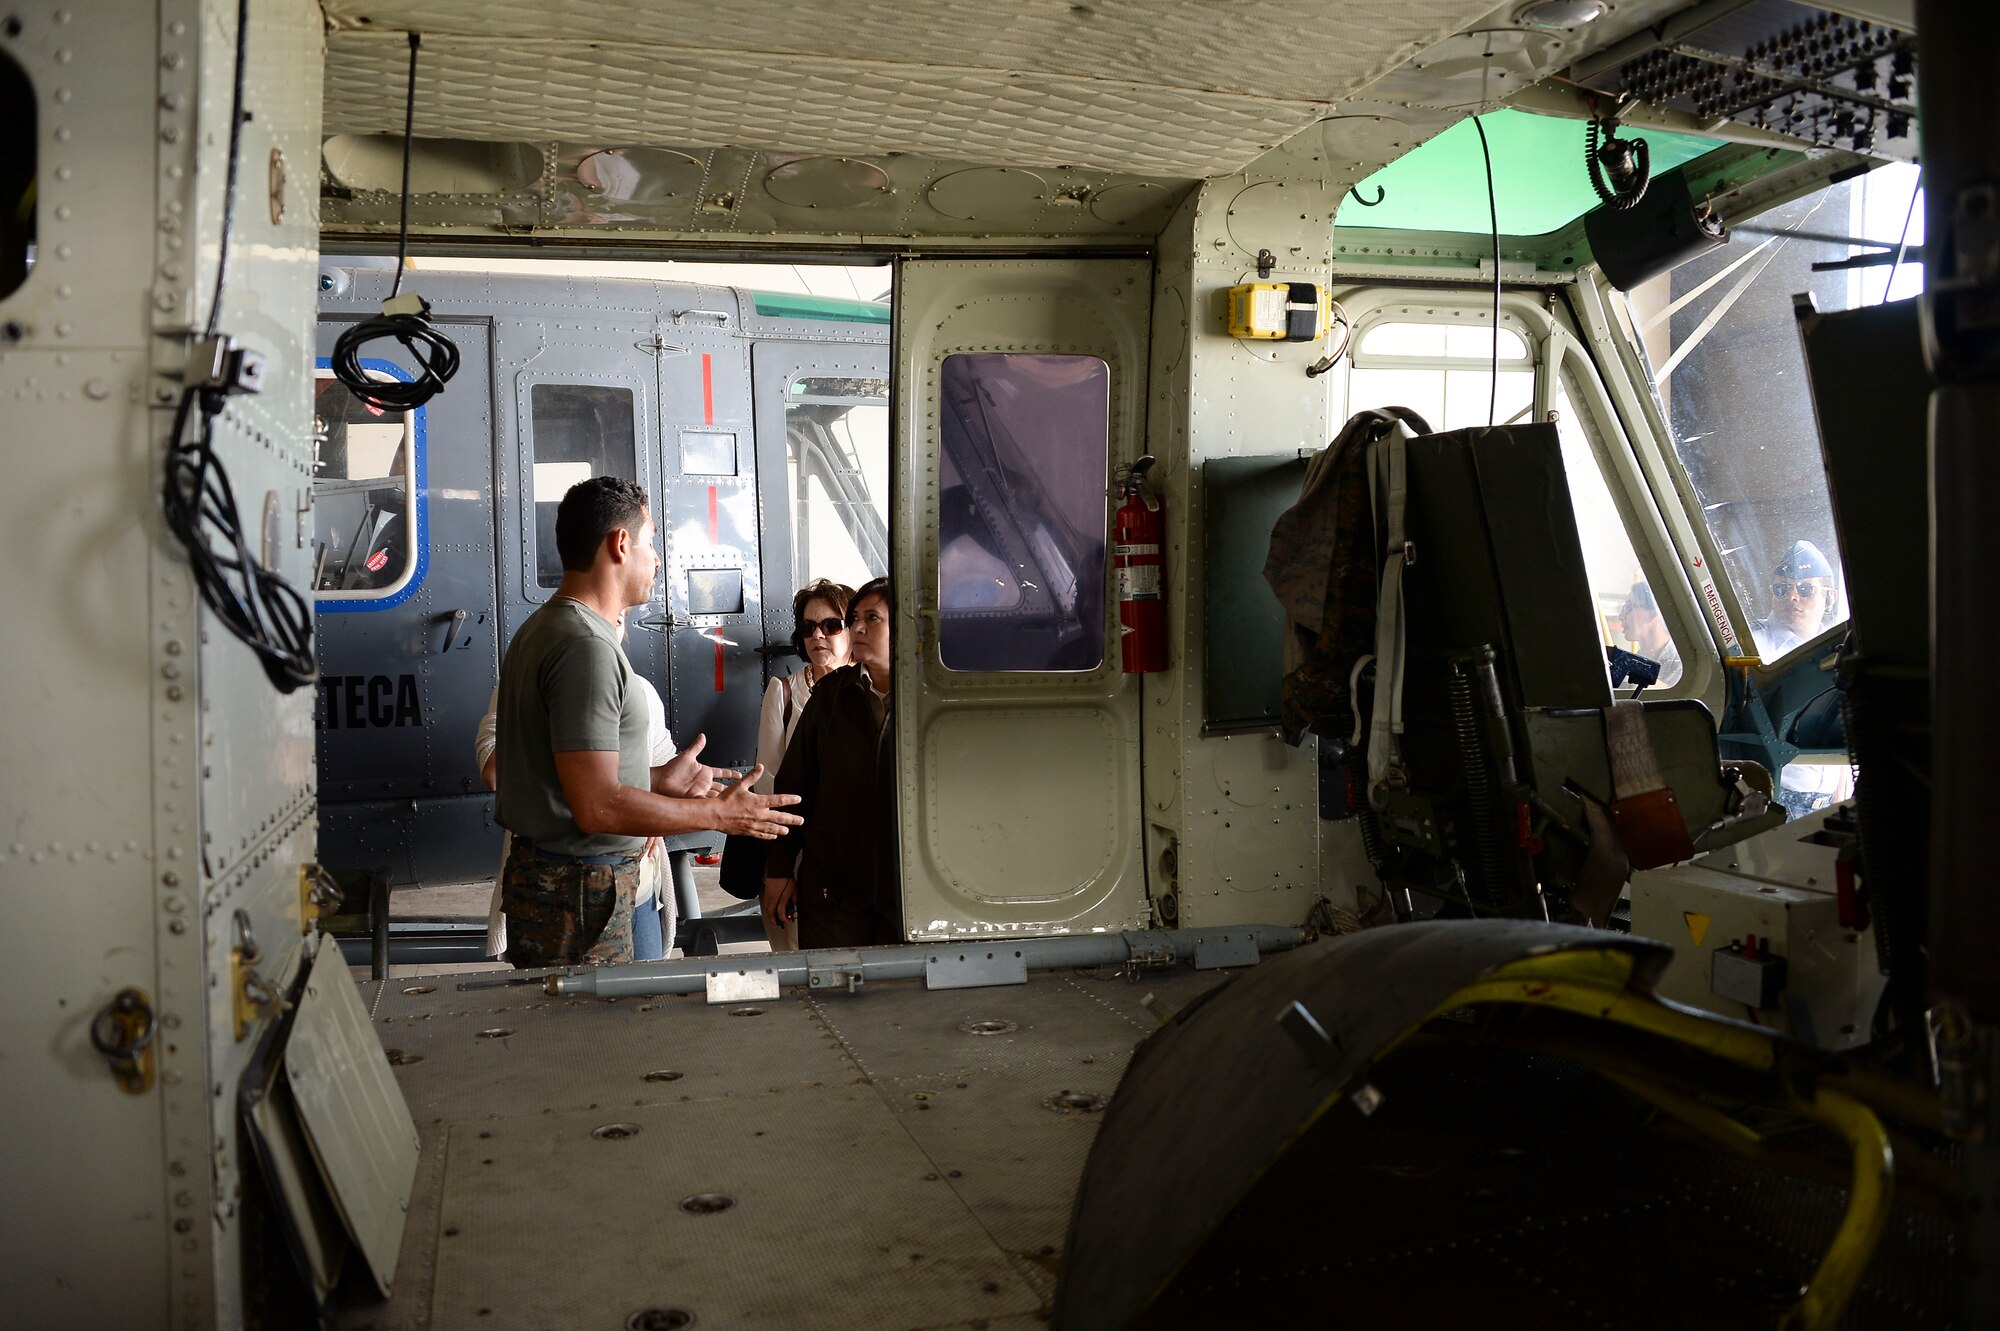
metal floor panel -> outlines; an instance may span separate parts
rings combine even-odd
[[[385,1046],[399,1051],[398,1075],[419,1118],[452,1121],[519,1113],[526,1104],[535,1112],[579,1110],[755,1094],[822,1083],[847,1083],[858,1075],[838,1044],[800,998],[710,1008],[698,998],[600,999],[550,998],[508,1006],[485,1002],[488,994],[458,995],[443,986],[422,998],[436,1009],[391,1011],[386,1000],[376,1028]],[[760,1016],[732,1015],[744,1007],[756,1007]]]
[[[402,1052],[395,1074],[421,1127],[423,1148],[395,1298],[385,1303],[348,1293],[340,1331],[452,1331],[456,1328],[618,1328],[644,1308],[685,1308],[707,1328],[955,1328],[1020,1331],[1041,1327],[1078,1177],[1100,1115],[1052,1111],[1045,1102],[1059,1092],[1110,1096],[1137,1042],[1160,1025],[1141,1000],[1155,993],[1166,1009],[1182,1007],[1232,973],[1179,968],[1123,980],[1113,970],[1036,973],[1025,986],[928,992],[918,982],[874,983],[858,994],[794,995],[756,1004],[709,1007],[698,997],[551,999],[533,986],[459,991],[457,976],[402,977],[360,990],[385,1045]],[[728,1194],[736,1204],[717,1215],[686,1215],[677,1203],[702,1191]],[[596,1140],[590,1130],[617,1121],[640,1127],[631,1138]],[[961,1027],[982,1020],[1012,1025],[1000,1034],[974,1035]]]
[[[1013,1068],[903,1081],[883,1093],[905,1129],[1002,1250],[1012,1257],[1027,1280],[1046,1295],[1053,1295],[1055,1265],[1066,1235],[1077,1181],[1102,1116],[1096,1112],[1051,1108],[1052,1096],[1093,1097],[1098,1105],[1107,1103],[1127,1063],[1127,1051],[1103,1056],[1054,1077],[1046,1067]]]
[[[1026,985],[932,992],[915,985],[879,985],[857,995],[831,994],[814,1000],[823,1021],[841,1037],[849,1055],[872,1081],[890,1082],[952,1073],[1034,1066],[1052,1070],[1129,1048],[1160,1023],[1149,1016],[1141,1026],[1070,983],[1062,972],[1035,974]],[[1011,1028],[984,1035],[976,1032],[988,1022]]]
[[[642,1307],[678,1308],[693,1312],[700,1327],[927,1327],[964,1319],[968,1309],[1020,1315],[1040,1307],[1043,1293],[1027,1284],[870,1087],[825,1086],[764,1099],[730,1099],[456,1124],[451,1130],[432,1325],[438,1331],[462,1328],[616,1327]],[[732,1204],[715,1214],[688,1214],[677,1203],[694,1195],[721,1195]],[[592,1132],[615,1122],[638,1132],[615,1141]]]

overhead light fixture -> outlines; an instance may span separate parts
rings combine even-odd
[[[1606,5],[1600,0],[1536,0],[1515,13],[1515,21],[1520,24],[1544,30],[1558,30],[1571,29],[1596,21],[1606,12]]]

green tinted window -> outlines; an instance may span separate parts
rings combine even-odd
[[[1344,199],[1335,226],[1443,232],[1489,233],[1491,228],[1483,159],[1477,129],[1465,119],[1356,185],[1355,194],[1372,200],[1380,189],[1383,202],[1366,208],[1352,194]],[[1598,205],[1583,162],[1586,122],[1503,109],[1482,116],[1492,155],[1499,229],[1506,236],[1536,236],[1556,230]],[[1717,140],[1647,129],[1635,135],[1648,141],[1652,172],[1660,174],[1721,146]]]
[[[825,321],[888,325],[892,316],[887,304],[801,294],[758,292],[753,295],[755,313],[767,317],[815,319]]]

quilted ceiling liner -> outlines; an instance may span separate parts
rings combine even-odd
[[[1149,176],[1208,177],[1236,171],[1441,38],[1470,26],[1491,8],[1491,0],[1076,0],[877,0],[808,4],[790,0],[735,0],[726,7],[673,0],[590,0],[562,5],[498,0],[328,0],[325,129],[331,133],[400,133],[407,50],[404,31],[423,32],[416,133],[435,138],[550,140],[872,155],[896,152],[1005,165],[1073,164]]]

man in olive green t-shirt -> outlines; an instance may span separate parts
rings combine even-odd
[[[628,607],[648,601],[660,566],[644,490],[630,481],[600,476],[571,487],[558,507],[555,538],[565,572],[553,598],[517,630],[502,665],[497,713],[497,816],[514,837],[501,882],[511,964],[521,968],[632,960],[630,929],[638,859],[647,838],[708,829],[772,840],[800,819],[780,810],[798,797],[754,794],[761,765],[723,789],[696,756],[705,741],[698,737],[671,763],[656,772],[649,766],[647,708],[612,622]]]

